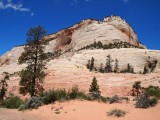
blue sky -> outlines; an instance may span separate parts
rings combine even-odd
[[[146,45],[150,49],[156,49],[160,50],[160,0],[0,0],[0,56],[14,47],[14,46],[24,44],[26,40],[26,33],[29,28],[38,25],[43,25],[48,32],[48,34],[56,32],[64,28],[71,26],[76,23],[80,22],[81,20],[89,18],[93,18],[101,20],[106,16],[114,15],[118,15],[125,19],[132,27],[136,32],[138,36],[140,42]]]

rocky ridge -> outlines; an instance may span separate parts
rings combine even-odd
[[[91,19],[84,20],[77,24],[76,24],[69,28],[60,31],[54,34],[51,34],[44,37],[43,40],[48,41],[49,44],[45,46],[45,52],[53,53],[58,52],[59,56],[47,63],[48,70],[52,70],[51,66],[57,65],[57,70],[62,64],[58,61],[63,61],[63,69],[70,64],[73,66],[77,66],[85,68],[88,61],[93,57],[95,58],[95,68],[99,69],[101,62],[104,66],[106,61],[106,56],[110,54],[113,59],[113,67],[115,63],[115,59],[119,59],[119,67],[122,71],[126,67],[128,63],[134,68],[134,73],[143,73],[144,68],[148,63],[152,63],[156,61],[156,65],[154,69],[154,73],[155,72],[159,71],[160,67],[160,51],[156,50],[150,50],[146,49],[146,47],[139,43],[138,39],[136,34],[129,24],[119,16],[113,16],[104,18],[104,20],[100,21],[95,20]],[[0,73],[6,72],[12,73],[20,71],[21,69],[25,67],[25,64],[21,65],[18,65],[18,59],[23,51],[23,46],[13,48],[11,51],[10,51],[0,57]],[[84,47],[100,42],[103,45],[118,44],[122,44],[126,43],[130,45],[129,48],[118,48],[116,47],[107,49],[99,48],[97,49],[92,46],[88,49]]]
[[[143,45],[139,43],[138,39],[136,34],[128,23],[124,20],[118,16],[112,16],[108,17],[101,21],[90,19],[84,20],[81,22],[72,26],[72,27],[62,30],[54,34],[47,35],[42,39],[48,42],[45,48],[45,52],[50,55],[55,55],[46,63],[46,71],[47,75],[44,81],[44,85],[45,89],[53,88],[70,88],[74,85],[78,85],[81,89],[87,91],[91,83],[92,77],[96,76],[100,88],[103,95],[128,95],[134,82],[140,80],[143,86],[153,85],[155,86],[160,85],[160,50],[149,50]],[[25,68],[26,64],[18,65],[18,59],[23,51],[23,46],[15,47],[14,48],[0,57],[0,79],[3,72],[7,72],[11,74],[9,85],[9,90],[17,94],[18,94],[19,82],[20,79],[18,75],[18,72]],[[108,55],[110,55],[112,60],[111,64],[114,70],[116,59],[118,60],[119,71],[124,71],[127,67],[128,63],[134,69],[134,73],[100,73],[99,70],[102,64],[105,68],[106,60]],[[94,68],[91,72],[87,67],[88,61],[93,57],[94,59]],[[144,71],[144,67],[148,68],[149,74],[142,74]]]

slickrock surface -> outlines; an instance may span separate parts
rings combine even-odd
[[[127,95],[131,87],[134,82],[140,80],[144,86],[153,85],[159,85],[160,79],[160,50],[149,50],[144,46],[139,43],[137,36],[129,24],[124,20],[118,16],[112,16],[108,17],[101,21],[90,19],[85,20],[71,27],[50,35],[44,36],[46,37],[42,38],[50,43],[45,47],[45,53],[49,52],[53,53],[56,51],[61,51],[61,55],[47,62],[46,67],[46,73],[48,73],[44,81],[44,86],[46,89],[56,87],[70,88],[74,85],[77,85],[84,90],[88,91],[89,86],[91,83],[93,77],[96,76],[102,92],[105,95],[116,94],[120,94]],[[17,60],[23,51],[23,46],[13,48],[11,51],[10,51],[0,57],[0,78],[3,77],[1,73],[6,72],[12,74],[9,82],[10,86],[10,90],[18,94],[18,84],[20,79],[17,74],[20,71],[26,66],[25,64],[19,65]],[[119,60],[118,61],[119,69],[122,70],[126,69],[128,63],[133,67],[136,74],[114,73],[106,73],[104,74],[96,72],[95,71],[91,72],[86,68],[86,65],[93,56],[95,60],[94,64],[97,69],[100,69],[101,62],[105,67],[107,56],[111,54],[112,62],[113,69],[115,65],[115,59]],[[103,45],[107,45],[110,43],[120,42],[120,41],[129,43],[136,46],[140,47],[145,49],[133,48],[128,48],[100,49],[90,49],[78,50],[80,49],[94,43],[99,41],[103,43]],[[139,73],[143,73],[144,67],[150,63],[154,63],[154,61],[157,61],[156,67],[152,73],[144,75]]]

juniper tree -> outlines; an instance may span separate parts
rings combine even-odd
[[[86,66],[87,66],[87,69],[90,69],[90,60],[88,60],[88,62]]]
[[[142,89],[141,85],[141,81],[137,81],[133,84],[132,89],[132,91],[134,96],[139,97],[141,89]]]
[[[103,48],[103,45],[101,41],[97,41],[99,42],[97,44],[98,48]]]
[[[146,66],[144,68],[143,74],[145,74],[149,72]]]
[[[131,68],[130,64],[128,62],[127,67],[127,72],[130,72]]]
[[[127,65],[127,72],[130,73],[134,73],[134,69],[131,67],[129,63]]]
[[[9,74],[6,72],[4,72],[4,77],[0,82],[0,100],[3,100],[6,94],[7,88],[8,87],[7,80],[9,80]]]
[[[99,87],[97,83],[96,77],[94,77],[92,81],[92,85],[91,83],[89,91],[92,95],[96,95],[97,97],[100,96],[101,92],[100,93]]]
[[[91,72],[94,68],[94,58],[92,57],[91,59],[90,70]]]
[[[117,58],[115,61],[115,65],[114,72],[117,73],[119,72],[119,66]]]
[[[108,55],[106,61],[105,72],[107,73],[112,72],[112,64],[111,63],[113,62],[110,55]]]
[[[104,73],[104,70],[102,62],[99,69],[99,72]]]
[[[25,95],[28,93],[32,96],[34,96],[39,92],[43,90],[43,79],[44,79],[46,74],[45,74],[44,70],[46,62],[45,60],[47,59],[45,54],[44,53],[44,44],[42,41],[43,36],[47,33],[46,32],[42,26],[37,26],[37,27],[29,29],[29,30],[27,33],[27,42],[24,48],[24,51],[19,58],[19,62],[20,64],[25,63],[27,64],[27,67],[20,72],[20,76],[21,78],[19,84],[20,84],[20,88],[19,90],[21,94]]]
[[[97,45],[96,41],[94,41],[93,46],[95,49],[97,46]]]

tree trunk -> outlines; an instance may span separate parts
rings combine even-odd
[[[31,96],[35,96],[35,86],[36,78],[36,74],[35,74],[37,70],[37,66],[38,54],[38,41],[37,39],[36,45],[35,58],[34,67],[34,71],[33,72],[34,76],[32,80],[32,89]]]

